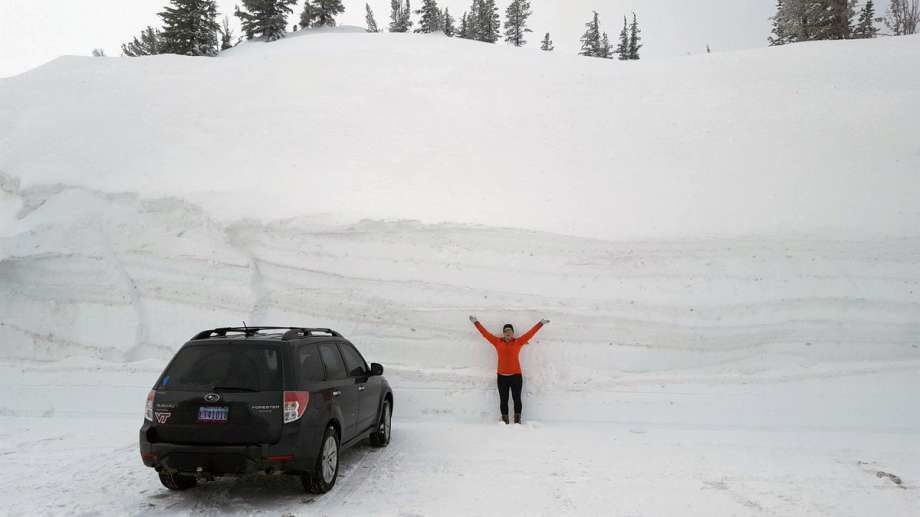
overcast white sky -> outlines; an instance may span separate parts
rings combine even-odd
[[[593,9],[599,12],[603,28],[613,36],[619,32],[623,15],[634,11],[638,14],[645,41],[643,59],[670,57],[703,52],[708,43],[714,51],[760,47],[765,46],[770,24],[768,19],[775,8],[775,0],[531,0],[534,13],[530,20],[531,44],[537,43],[545,32],[550,31],[558,51],[575,53],[578,49],[578,40]],[[157,14],[168,0],[0,0],[0,77],[18,74],[62,55],[89,55],[94,48],[102,48],[111,56],[120,56],[120,45],[131,38],[147,25],[160,25]],[[347,11],[338,18],[339,24],[364,25],[364,0],[343,0]],[[379,25],[385,28],[389,13],[389,0],[369,0]],[[472,0],[441,0],[438,4],[448,6],[453,14],[459,15],[470,6]],[[231,15],[231,22],[238,27],[237,19],[232,16],[233,7],[239,0],[218,0],[221,12]],[[292,25],[298,20],[301,9],[300,4],[289,21]],[[503,14],[509,0],[497,0]],[[413,0],[413,10],[422,1]]]

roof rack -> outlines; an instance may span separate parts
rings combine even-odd
[[[243,334],[246,336],[253,336],[262,331],[269,330],[287,330],[282,336],[282,340],[288,340],[311,336],[317,334],[325,334],[334,337],[343,337],[337,331],[327,328],[286,327],[261,326],[259,327],[229,327],[217,328],[200,332],[193,337],[192,340],[206,339],[212,337],[224,337],[229,333]]]

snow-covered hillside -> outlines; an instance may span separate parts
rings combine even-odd
[[[216,60],[169,56],[135,59],[64,58],[21,76],[0,81],[0,169],[27,187],[48,184],[80,185],[108,192],[140,192],[145,197],[178,196],[195,202],[223,221],[246,217],[275,218],[324,213],[510,226],[605,239],[776,234],[864,236],[917,234],[920,157],[914,130],[920,106],[918,73],[903,64],[920,61],[920,41],[915,37],[861,42],[821,43],[656,62],[620,63],[416,35],[348,33],[342,30],[241,47]]]
[[[920,147],[915,128],[920,110],[920,70],[902,65],[920,59],[920,37],[823,43],[648,63],[616,63],[416,35],[367,34],[344,29],[235,48],[219,58],[65,59],[0,83],[0,378],[0,453],[11,468],[0,470],[0,513],[286,513],[464,515],[511,513],[659,515],[911,515],[920,505],[920,421],[913,398],[920,386]],[[137,458],[135,434],[145,393],[172,352],[198,329],[248,322],[336,327],[385,368],[398,399],[395,443],[384,454],[358,450],[344,460],[343,484],[325,498],[305,500],[285,481],[223,481],[189,494],[166,494]],[[508,320],[522,328],[544,316],[553,320],[524,355],[527,427],[495,427],[494,353],[469,326],[469,313],[495,329]],[[63,485],[75,495],[64,502],[56,496]],[[900,475],[899,487],[878,471]],[[99,477],[79,475],[89,464]]]

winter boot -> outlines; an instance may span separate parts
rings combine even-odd
[[[507,414],[503,414],[502,413],[501,418],[504,424],[509,424],[509,417]]]
[[[521,424],[521,414],[519,413],[515,413],[514,418],[514,423],[517,424]]]

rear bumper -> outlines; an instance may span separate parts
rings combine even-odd
[[[141,429],[139,439],[141,458],[144,464],[160,472],[175,472],[213,476],[238,475],[259,472],[288,472],[304,470],[304,465],[310,464],[311,460],[302,454],[297,455],[296,436],[290,436],[276,444],[238,445],[189,445],[157,442],[151,444],[147,438],[145,429]]]

